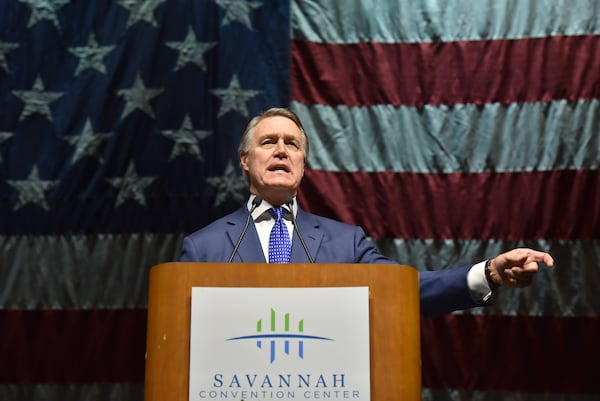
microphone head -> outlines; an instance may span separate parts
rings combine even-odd
[[[253,207],[257,207],[262,203],[263,199],[260,195],[258,195],[253,199],[252,204]]]

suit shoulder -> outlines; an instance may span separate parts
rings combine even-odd
[[[322,229],[327,231],[342,232],[362,233],[364,232],[362,228],[358,226],[342,222],[338,220],[309,213],[305,213],[309,221],[312,221],[315,226],[318,226]]]
[[[220,218],[197,230],[187,235],[186,238],[194,239],[198,239],[207,236],[213,236],[217,233],[225,233],[226,229],[236,223],[239,218],[240,210],[239,210]]]

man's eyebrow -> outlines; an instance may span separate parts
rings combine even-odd
[[[302,137],[302,135],[297,135],[292,133],[280,132],[272,132],[270,133],[264,133],[258,134],[259,139],[260,138],[271,137],[277,137],[282,136],[285,138],[293,139]]]

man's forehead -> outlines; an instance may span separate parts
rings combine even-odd
[[[291,120],[285,117],[277,116],[266,118],[257,124],[255,131],[257,136],[281,135],[288,136],[302,136],[301,132],[298,126]]]

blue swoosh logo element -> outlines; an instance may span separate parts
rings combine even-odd
[[[253,335],[243,336],[226,339],[226,341],[235,340],[254,339],[277,338],[285,338],[304,339],[325,340],[330,341],[334,341],[333,339],[324,337],[316,336],[305,335],[293,334],[262,334],[258,335]]]

